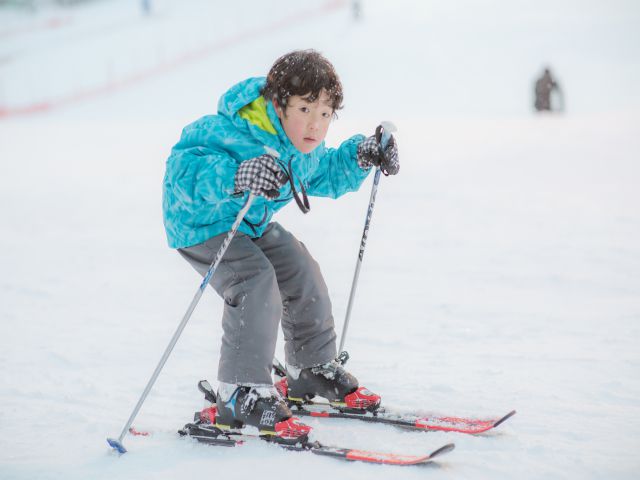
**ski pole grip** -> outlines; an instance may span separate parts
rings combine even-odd
[[[391,134],[397,130],[396,126],[392,122],[388,121],[383,121],[379,124],[382,128],[382,134],[380,142],[384,151],[391,137]]]

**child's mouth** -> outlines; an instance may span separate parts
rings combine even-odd
[[[305,137],[304,140],[305,142],[310,143],[315,143],[316,141],[316,139],[311,137]]]

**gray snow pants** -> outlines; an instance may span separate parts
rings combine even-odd
[[[276,222],[271,222],[261,238],[252,238],[240,232],[236,234],[209,283],[225,301],[222,322],[223,333],[218,371],[218,380],[225,383],[248,384],[272,384],[270,370],[277,340],[278,325],[281,320],[285,343],[285,359],[288,364],[303,368],[329,362],[336,357],[336,336],[328,291],[318,265],[301,242]],[[227,233],[214,237],[200,244],[177,250],[203,277],[207,271]]]

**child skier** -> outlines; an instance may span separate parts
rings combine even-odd
[[[218,371],[217,426],[235,428],[250,425],[267,435],[300,435],[310,430],[295,420],[287,404],[274,387],[270,373],[280,321],[284,333],[289,401],[301,401],[320,395],[336,405],[358,408],[376,408],[380,397],[357,387],[359,382],[336,361],[336,336],[328,291],[318,265],[302,243],[276,222],[271,222],[272,215],[294,199],[305,214],[309,209],[308,195],[334,198],[358,189],[374,165],[387,174],[397,174],[399,167],[396,143],[392,136],[383,152],[379,132],[372,137],[352,136],[335,149],[325,147],[324,139],[336,111],[342,107],[343,95],[341,83],[331,63],[314,50],[290,52],[277,60],[265,78],[251,78],[236,84],[220,98],[217,115],[206,116],[185,127],[167,162],[163,194],[164,223],[170,247],[175,248],[200,274],[204,276],[250,192],[257,196],[209,283],[224,300],[222,343]]]

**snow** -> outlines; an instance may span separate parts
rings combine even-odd
[[[348,2],[256,2],[156,1],[148,18],[131,1],[107,0],[69,8],[44,7],[37,14],[4,7],[0,11],[0,110],[76,96],[80,90],[112,85],[98,93],[61,103],[48,112],[0,117],[0,477],[4,479],[163,479],[202,476],[253,478],[303,472],[306,478],[504,478],[636,478],[640,472],[638,430],[640,426],[640,116],[639,7],[632,1],[591,2],[565,1],[363,2],[363,20],[353,22]],[[346,345],[351,355],[349,369],[390,407],[464,415],[502,415],[515,407],[519,413],[492,433],[475,437],[456,434],[403,432],[383,426],[310,419],[316,438],[326,443],[402,453],[425,453],[453,440],[458,448],[427,469],[348,464],[259,444],[220,450],[177,438],[174,432],[204,405],[196,381],[215,378],[220,338],[221,301],[211,291],[205,294],[133,425],[154,435],[124,439],[130,453],[117,458],[104,439],[118,435],[201,281],[165,241],[160,202],[164,162],[183,125],[214,110],[219,95],[238,79],[265,73],[277,57],[293,48],[318,48],[334,63],[345,87],[345,107],[329,132],[330,145],[356,132],[371,133],[379,121],[390,118],[397,126],[402,172],[381,181]],[[338,332],[342,325],[370,191],[370,179],[360,191],[336,201],[312,198],[312,211],[304,216],[292,205],[276,219],[302,239],[321,265],[331,292]],[[549,63],[567,94],[567,115],[531,115],[533,78]]]

